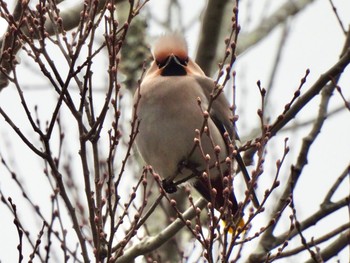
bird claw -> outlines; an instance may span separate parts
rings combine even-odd
[[[176,184],[172,181],[168,181],[165,179],[163,180],[162,181],[162,186],[165,191],[170,194],[173,193],[175,193],[177,190]]]

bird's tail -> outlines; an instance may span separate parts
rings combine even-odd
[[[228,232],[232,234],[235,233],[235,234],[239,234],[240,232],[244,232],[244,227],[246,223],[245,222],[243,218],[240,218],[238,222],[235,227],[231,226],[228,228]],[[228,225],[228,222],[224,220],[223,221],[223,222],[225,226]]]
[[[238,204],[235,196],[233,190],[228,192],[229,187],[225,186],[223,181],[220,176],[216,176],[216,178],[210,178],[210,185],[207,180],[202,177],[198,178],[194,184],[195,189],[206,199],[210,202],[214,202],[214,208],[219,211],[221,207],[226,207],[229,212],[225,212],[223,220],[226,225],[230,224],[233,225],[229,228],[229,232],[233,233],[233,229],[237,229],[239,228],[243,229],[245,223],[238,210]],[[212,200],[213,195],[211,192],[214,187],[216,191],[214,200]]]

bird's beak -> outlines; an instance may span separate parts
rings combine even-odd
[[[162,65],[161,65],[160,69],[163,69],[167,67],[171,64],[173,63],[178,65],[179,66],[183,67],[183,68],[187,66],[187,63],[184,61],[180,61],[178,57],[173,54],[171,54],[167,59],[165,63]]]

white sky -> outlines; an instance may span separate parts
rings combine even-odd
[[[305,91],[325,71],[337,61],[343,45],[344,39],[335,16],[332,11],[328,0],[317,0],[295,19],[291,25],[291,29],[275,82],[275,90],[270,107],[272,119],[283,110],[284,105],[289,101],[308,67],[311,72],[303,89]],[[327,121],[309,155],[309,163],[305,169],[295,193],[295,201],[299,219],[301,220],[316,211],[326,192],[329,187],[349,163],[350,135],[350,116],[348,111],[344,111]],[[238,113],[240,117],[238,128],[243,137],[249,134],[252,129],[256,128],[257,122],[256,112],[260,105],[260,100],[256,83],[259,79],[266,87],[281,30],[277,29],[265,40],[256,47],[242,55],[236,63],[238,95],[237,101]],[[41,189],[33,199],[41,202],[50,195],[49,187],[42,180],[38,180],[36,173],[42,173],[43,165],[38,158],[27,158],[32,154],[17,137],[10,135],[7,125],[0,117],[0,151],[2,155],[10,149],[17,153],[12,157],[6,156],[8,163],[14,165],[19,173],[31,176],[24,179],[28,189]],[[0,204],[0,234],[0,261],[4,263],[11,262],[17,259],[16,247],[18,240],[13,231],[12,218],[5,207]],[[289,164],[295,164],[296,156],[300,147],[302,138],[307,135],[311,127],[309,126],[295,134],[284,133],[272,140],[267,161],[273,168],[275,160],[281,157],[284,137],[290,137],[289,144],[292,150],[286,161],[284,175],[288,174]],[[198,33],[201,25],[196,20],[205,1],[191,1],[181,0],[181,4],[185,13],[184,25],[194,20],[191,29],[186,36],[191,54],[195,54]],[[0,105],[11,113],[11,116],[21,124],[25,121],[22,110],[18,110],[17,97],[13,85],[0,93]],[[26,91],[26,95],[32,101],[32,105],[38,104],[41,116],[46,119],[50,117],[50,104],[54,99],[50,90],[40,90]],[[3,192],[13,197],[21,212],[22,207],[20,194],[13,182],[2,166],[0,166],[0,187]],[[350,1],[333,0],[346,29],[350,23]],[[344,210],[321,222],[321,227],[314,228],[318,231],[323,228],[327,229],[338,222],[350,221],[348,211]],[[43,85],[40,75],[36,76],[31,69],[21,71],[23,83],[29,86]],[[317,114],[318,106],[318,102],[312,103],[300,112],[296,121],[308,120]],[[255,27],[257,18],[261,16],[261,8],[266,1],[251,1],[253,6],[261,5],[252,11],[251,16],[252,22],[248,25],[242,24],[242,29]],[[346,98],[350,98],[350,71],[348,68],[339,84]],[[161,18],[161,11],[165,1],[159,0],[152,0],[149,4],[150,10]],[[240,14],[240,21],[246,21],[248,1],[241,1]],[[150,35],[157,36],[165,31],[154,23],[150,23]],[[334,108],[343,103],[339,95],[336,91],[330,103],[330,108]],[[339,257],[339,262],[348,262],[349,256],[349,250],[345,249]],[[340,198],[349,193],[349,185],[345,184],[336,196]],[[259,188],[262,195],[269,178],[261,178]],[[5,30],[4,24],[0,22],[0,34]],[[264,176],[269,177],[268,172],[274,171],[269,166]],[[309,231],[307,236],[312,237],[316,232]],[[38,225],[27,218],[28,225],[33,224]],[[274,11],[274,3],[269,9]],[[297,260],[305,260],[305,255]],[[27,127],[26,134],[31,134]]]

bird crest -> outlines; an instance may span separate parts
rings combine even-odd
[[[159,63],[164,63],[164,62],[169,56],[173,55],[177,57],[181,60],[184,61],[188,59],[188,47],[185,39],[181,34],[177,33],[172,33],[170,34],[166,34],[158,38],[154,45],[153,52],[154,59]]]

